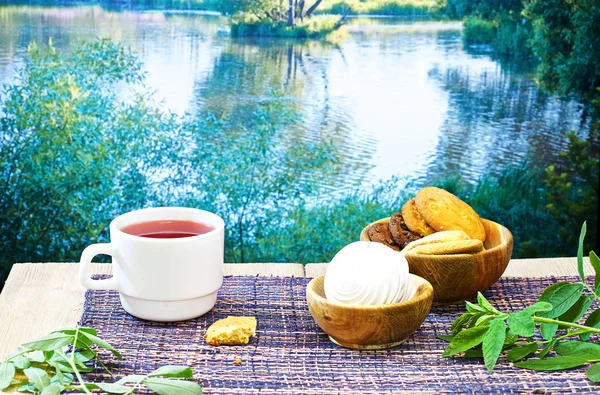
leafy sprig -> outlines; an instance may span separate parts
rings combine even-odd
[[[161,395],[179,395],[183,393],[191,395],[198,395],[202,393],[201,387],[195,382],[180,379],[193,379],[193,373],[190,367],[186,366],[169,365],[161,367],[146,375],[130,375],[111,383],[99,382],[85,382],[82,375],[94,370],[94,362],[113,376],[98,356],[97,349],[109,350],[117,359],[123,359],[122,355],[107,342],[98,336],[95,329],[87,327],[74,327],[61,329],[21,345],[21,350],[0,363],[0,391],[14,385],[18,391],[44,395],[55,395],[67,391],[79,391],[90,395],[94,389],[115,394],[131,394],[143,386]]]
[[[495,367],[500,356],[504,353],[508,362],[513,362],[516,367],[535,370],[548,371],[569,369],[591,364],[587,370],[587,377],[594,382],[600,382],[600,344],[589,342],[591,335],[600,333],[600,308],[593,310],[582,324],[578,323],[596,300],[600,300],[600,260],[594,251],[589,253],[590,262],[595,272],[594,286],[587,284],[584,273],[583,244],[586,232],[586,222],[581,229],[577,256],[578,272],[582,282],[558,282],[547,287],[543,292],[536,303],[519,311],[507,313],[499,311],[479,292],[477,298],[477,303],[466,302],[467,311],[455,320],[451,327],[451,335],[440,336],[441,339],[450,342],[441,356],[446,357],[460,356],[470,358],[483,358],[486,369],[491,370]],[[540,333],[536,337],[536,328]],[[537,358],[529,358],[537,354]]]

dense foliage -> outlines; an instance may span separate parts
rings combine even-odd
[[[144,76],[135,57],[125,47],[106,41],[87,42],[64,52],[32,45],[26,62],[14,83],[4,89],[0,103],[0,174],[4,191],[0,198],[0,244],[2,251],[0,277],[6,276],[11,263],[29,261],[77,261],[84,245],[108,239],[107,225],[114,216],[137,208],[160,205],[178,205],[203,208],[219,213],[226,221],[226,262],[317,262],[329,260],[342,246],[357,239],[360,230],[371,221],[391,215],[422,186],[395,179],[379,185],[372,190],[331,197],[321,182],[352,170],[343,163],[343,146],[323,129],[319,138],[304,138],[299,108],[293,100],[284,100],[272,86],[287,86],[288,93],[303,90],[301,84],[280,77],[293,73],[293,63],[279,62],[282,73],[263,73],[224,51],[219,61],[230,66],[226,68],[215,67],[214,83],[207,81],[199,94],[207,98],[201,109],[181,117],[160,111],[144,88]],[[509,227],[515,236],[515,257],[573,255],[573,243],[563,242],[571,229],[587,219],[594,221],[599,159],[592,143],[571,137],[571,146],[561,162],[546,172],[529,167],[509,168],[485,177],[476,186],[455,178],[435,182],[471,203],[483,217],[491,218]],[[268,54],[277,59],[295,59],[301,50],[292,46]],[[232,89],[235,100],[228,101],[219,91]],[[257,89],[264,93],[259,100],[245,100]],[[254,81],[254,85],[239,84],[239,74]],[[588,222],[589,228],[593,237],[594,223]],[[225,88],[221,81],[232,81]]]
[[[82,45],[68,54],[58,53],[53,47],[41,49],[32,44],[26,65],[19,74],[15,83],[4,90],[0,110],[0,172],[2,193],[0,197],[0,243],[4,265],[0,273],[6,273],[8,262],[72,260],[76,251],[99,238],[108,220],[116,213],[144,205],[152,195],[146,164],[151,161],[157,169],[167,164],[153,154],[166,148],[172,118],[155,110],[144,95],[134,94],[126,104],[115,101],[116,91],[111,87],[120,82],[139,82],[142,76],[140,65],[132,54],[119,45],[105,40]]]
[[[128,92],[126,102],[116,98],[128,83],[143,87],[143,74],[135,57],[122,46],[106,41],[98,41],[79,46],[69,52],[60,53],[51,46],[46,48],[31,47],[27,62],[13,85],[6,87],[0,109],[0,170],[3,191],[0,203],[0,244],[2,248],[2,275],[6,274],[11,263],[31,261],[75,261],[86,244],[107,239],[106,227],[111,218],[126,211],[152,205],[189,205],[216,211],[227,220],[227,261],[245,261],[244,250],[254,231],[267,224],[277,226],[276,219],[300,197],[310,195],[317,177],[326,177],[335,167],[335,153],[329,142],[296,142],[294,134],[285,132],[296,116],[292,107],[275,96],[254,105],[251,120],[241,123],[236,112],[226,113],[205,112],[181,118],[159,111],[143,88]]]
[[[575,93],[588,103],[595,98],[600,98],[600,34],[598,34],[600,23],[600,5],[597,0],[579,0],[575,2],[554,0],[550,1],[533,0],[527,2],[523,14],[533,23],[533,35],[529,41],[534,54],[539,61],[538,73],[540,82],[548,89],[559,94]]]
[[[464,36],[466,43],[490,43],[499,53],[533,58],[537,63],[537,79],[542,87],[553,94],[576,97],[586,105],[585,112],[592,116],[592,127],[589,140],[583,142],[573,133],[568,133],[569,151],[563,154],[563,161],[547,168],[543,187],[546,191],[547,209],[562,224],[558,233],[562,242],[573,243],[577,228],[586,218],[593,217],[596,224],[598,209],[598,181],[600,121],[600,36],[596,33],[600,24],[600,8],[595,0],[568,2],[556,0],[514,0],[508,1],[486,0],[467,1],[461,0],[448,0],[445,4],[445,11],[449,17],[466,18]]]
[[[492,44],[500,53],[524,57],[533,56],[538,63],[538,78],[541,84],[553,93],[562,94],[573,93],[589,104],[599,95],[597,90],[600,86],[600,37],[597,32],[600,21],[600,8],[596,0],[571,1],[549,0],[512,0],[508,1],[490,0],[448,0],[441,3],[447,16],[453,18],[466,18],[464,35],[467,42]]]

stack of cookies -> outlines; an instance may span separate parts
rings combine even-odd
[[[383,222],[375,223],[369,227],[368,232],[371,241],[380,242],[398,251],[409,253],[435,255],[470,253],[476,253],[484,249],[483,245],[486,235],[484,227],[478,215],[472,207],[454,195],[442,189],[434,187],[427,187],[420,190],[415,197],[404,204],[400,211],[393,214],[390,219],[389,223]]]

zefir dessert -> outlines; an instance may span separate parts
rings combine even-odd
[[[328,265],[327,273],[310,281],[307,287],[307,302],[309,310],[319,327],[328,334],[331,341],[341,346],[356,349],[381,349],[394,347],[406,341],[422,324],[430,310],[433,298],[433,289],[427,280],[410,273],[406,259],[403,254],[379,243],[361,241],[350,244],[339,251]]]
[[[328,300],[340,303],[360,306],[390,304],[408,300],[413,294],[413,287],[409,275],[408,262],[403,255],[380,243],[360,241],[348,245],[338,252],[328,265],[324,283],[325,294]]]

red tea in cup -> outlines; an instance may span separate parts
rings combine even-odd
[[[203,223],[186,220],[157,220],[155,221],[142,222],[129,225],[122,228],[121,231],[128,234],[140,237],[149,238],[158,238],[165,239],[182,238],[195,236],[207,233],[215,229],[213,227]]]

